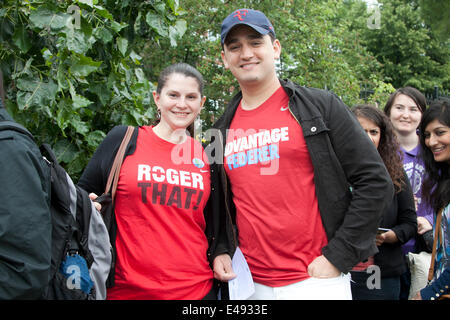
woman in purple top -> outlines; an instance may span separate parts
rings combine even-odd
[[[422,115],[426,108],[426,98],[420,91],[412,87],[405,87],[397,90],[391,95],[384,109],[385,114],[389,117],[396,133],[403,155],[403,165],[409,179],[413,192],[416,205],[418,232],[418,237],[412,239],[402,246],[402,250],[405,255],[410,252],[431,251],[431,247],[427,248],[425,239],[432,240],[433,211],[422,198],[422,183],[425,179],[425,167],[419,155],[420,149],[419,137],[417,133],[417,129],[422,118]],[[403,276],[401,298],[407,299],[408,297],[410,282],[410,274],[409,271]]]

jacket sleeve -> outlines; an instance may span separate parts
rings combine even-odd
[[[224,194],[219,176],[219,164],[211,161],[211,192],[206,209],[209,211],[205,220],[207,223],[207,236],[213,241],[209,241],[210,245],[209,247],[208,258],[212,266],[214,259],[219,255],[227,253],[232,257],[236,248],[233,226],[232,222],[225,209],[226,205],[224,199]]]
[[[410,185],[409,180],[405,172],[404,173],[402,189],[397,195],[398,210],[397,221],[397,225],[392,228],[397,237],[400,244],[404,244],[412,238],[414,238],[417,233],[417,215],[415,209],[415,205],[412,190]]]
[[[38,299],[44,294],[49,281],[51,258],[51,234],[52,230],[49,203],[49,174],[37,147],[31,139],[20,134],[4,132],[0,136],[0,183],[2,187],[0,194],[0,299]]]
[[[392,201],[394,193],[393,184],[386,168],[377,150],[360,125],[356,118],[345,104],[333,94],[330,94],[325,119],[328,124],[330,141],[335,154],[351,190],[351,199],[349,203],[344,203],[345,195],[338,194],[333,196],[343,201],[337,201],[335,205],[346,206],[346,211],[340,225],[336,231],[322,251],[323,255],[336,267],[342,272],[348,272],[353,266],[378,252],[374,241],[384,208]]]
[[[104,193],[109,173],[116,154],[127,128],[126,126],[116,126],[110,131],[102,142],[98,147],[82,174],[77,185],[84,189],[89,193],[93,192],[99,196]]]

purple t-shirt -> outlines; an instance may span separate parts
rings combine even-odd
[[[425,176],[425,167],[421,158],[418,156],[420,148],[420,144],[417,147],[409,151],[407,151],[401,147],[402,152],[404,157],[403,162],[403,166],[408,176],[414,196],[417,198],[417,216],[421,216],[426,218],[432,226],[433,222],[433,212],[429,205],[424,201],[423,201],[421,192],[422,186],[423,181]],[[412,238],[406,243],[402,246],[402,250],[404,254],[409,252],[414,251],[415,243],[415,238]]]

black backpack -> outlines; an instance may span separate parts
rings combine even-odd
[[[70,177],[60,164],[51,148],[48,144],[43,144],[40,149],[44,159],[50,170],[51,198],[50,205],[52,226],[51,261],[49,284],[43,299],[58,300],[81,300],[104,299],[106,295],[106,288],[105,284],[111,267],[111,248],[108,233],[99,212],[94,207],[86,191],[75,185]],[[0,121],[0,130],[14,130],[33,138],[32,134],[22,126],[12,121]]]

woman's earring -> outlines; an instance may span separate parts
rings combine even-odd
[[[157,119],[160,120],[161,118],[161,110],[159,109],[157,109]]]

